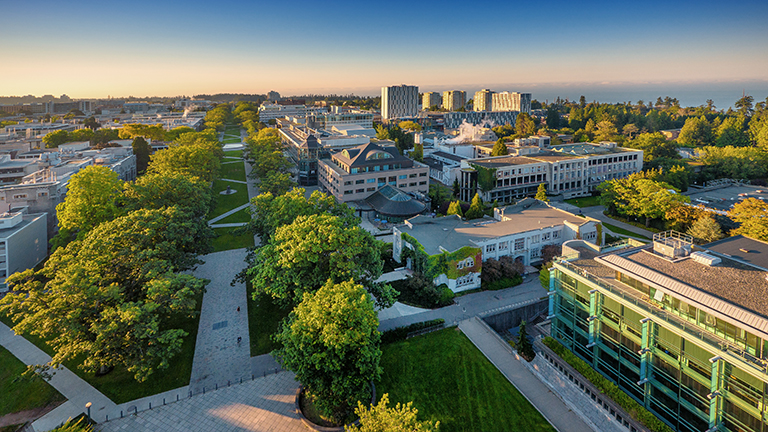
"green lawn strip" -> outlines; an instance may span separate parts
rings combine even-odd
[[[221,142],[224,144],[237,144],[242,142],[243,141],[239,138],[226,138]]]
[[[225,156],[234,157],[242,157],[242,154],[243,150],[228,150],[230,151],[225,151],[224,154]]]
[[[233,161],[238,163],[225,163],[220,166],[219,177],[222,179],[228,179],[235,180],[246,181],[245,167],[243,161]],[[230,186],[234,184],[230,182]],[[241,185],[244,187],[246,185]]]
[[[243,205],[248,203],[248,197],[247,186],[244,184],[229,182],[221,180],[215,180],[213,188],[214,196],[216,200],[216,204],[213,210],[209,213],[208,218],[211,219]],[[219,193],[226,190],[227,186],[237,191],[235,193],[228,195],[223,195]]]
[[[211,240],[214,252],[251,247],[254,247],[254,240],[252,235],[247,234],[236,236],[230,233],[236,228],[215,228],[213,229],[217,236]]]
[[[580,208],[602,205],[600,201],[600,196],[590,196],[588,197],[583,197],[570,199],[566,199],[565,202],[569,204],[574,205]]]
[[[250,215],[247,208],[235,213],[227,217],[216,222],[216,224],[235,223],[250,222]]]
[[[555,431],[544,418],[481,353],[466,337],[454,327],[383,346],[381,364],[384,371],[381,381],[377,385],[377,397],[388,392],[391,404],[412,402],[419,412],[419,420],[441,421],[440,431],[444,432],[461,431],[522,431],[526,432]]]
[[[194,317],[178,316],[170,317],[165,328],[179,328],[188,333],[182,344],[181,351],[170,360],[170,364],[167,369],[155,371],[148,379],[141,383],[135,381],[133,373],[129,372],[123,367],[117,367],[108,374],[98,377],[93,373],[84,371],[78,367],[83,358],[76,358],[63,363],[66,367],[118,404],[181,387],[189,384],[192,366],[202,298],[202,293],[197,300],[197,312]],[[49,355],[54,355],[52,348],[41,338],[31,335],[24,335],[24,337]],[[8,325],[12,325],[7,317],[3,317],[2,321]]]
[[[616,234],[640,238],[650,241],[651,239],[643,235],[632,232],[614,225],[608,223],[602,222],[603,227],[604,226]]]
[[[66,400],[66,398],[44,380],[40,378],[22,378],[21,374],[27,369],[26,365],[4,348],[0,346],[0,390],[0,416],[21,411],[44,407],[52,403]]]
[[[280,323],[288,315],[292,308],[290,307],[282,307],[275,303],[271,297],[265,294],[258,295],[255,301],[253,298],[253,291],[249,282],[248,285],[248,305],[249,327],[251,356],[266,354],[279,347],[279,345],[271,339],[271,336],[278,331]]]

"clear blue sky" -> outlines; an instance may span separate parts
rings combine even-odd
[[[0,95],[49,94],[77,97],[168,95],[226,92],[261,93],[274,89],[284,94],[329,93],[377,94],[379,86],[404,83],[419,85],[422,90],[457,88],[473,91],[485,86],[500,90],[534,89],[696,85],[723,84],[768,89],[768,1],[650,1],[630,3],[610,1],[585,3],[570,1],[506,2],[468,1],[401,1],[379,2],[353,1],[184,1],[78,2],[25,0],[1,2],[0,39],[4,42],[0,64]]]

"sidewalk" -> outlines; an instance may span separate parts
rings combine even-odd
[[[245,265],[244,261],[246,254],[246,249],[236,249],[209,254],[203,257],[205,263],[196,269],[194,276],[211,280],[207,287],[203,299],[189,389],[195,393],[201,392],[204,386],[207,390],[226,384],[228,380],[234,381],[244,377],[250,378],[251,369],[247,295],[245,284],[238,283],[233,286],[229,285],[235,276]],[[242,338],[240,343],[237,342],[238,337]]]
[[[55,373],[48,383],[69,400],[32,423],[36,431],[46,431],[54,428],[71,417],[75,417],[85,411],[85,404],[89,402],[93,404],[91,410],[92,414],[112,411],[116,405],[108,398],[74,373],[62,365]],[[12,330],[4,324],[0,323],[0,344],[26,365],[45,364],[51,361],[51,357],[22,337],[14,334]]]
[[[595,206],[591,207],[586,207],[581,209],[583,214],[590,217],[626,230],[652,239],[654,234],[653,232],[627,224],[611,218],[603,214],[604,208],[603,206]]]
[[[251,204],[247,203],[226,212],[221,215],[215,217],[208,221],[208,224],[211,225],[218,221],[223,219],[233,214],[246,208]]]
[[[594,431],[579,416],[572,411],[545,385],[525,368],[518,359],[514,355],[510,346],[499,337],[477,317],[460,322],[458,327],[470,340],[488,359],[528,400],[559,432],[590,432]]]

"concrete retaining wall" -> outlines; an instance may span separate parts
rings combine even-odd
[[[519,326],[522,320],[529,322],[534,318],[539,315],[546,312],[548,308],[548,299],[543,299],[516,308],[484,316],[481,317],[485,323],[498,333],[503,332],[511,328]]]

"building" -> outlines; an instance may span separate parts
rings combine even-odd
[[[475,125],[483,124],[502,125],[506,124],[515,125],[517,115],[520,114],[516,111],[500,111],[496,112],[486,111],[480,111],[458,112],[451,112],[439,113],[443,120],[442,124],[445,129],[459,128],[463,123],[467,123]]]
[[[442,96],[437,92],[424,92],[422,98],[422,110],[428,110],[433,107],[440,106],[442,102]]]
[[[407,193],[427,194],[429,189],[429,166],[400,155],[396,147],[385,147],[371,143],[333,153],[329,158],[319,159],[318,168],[320,184],[340,202],[363,200],[379,189],[387,185],[391,185]]]
[[[442,97],[442,107],[449,111],[456,111],[460,109],[465,107],[466,103],[466,92],[457,90],[451,90],[449,91],[444,91]]]
[[[495,219],[465,221],[456,215],[437,218],[423,215],[409,219],[402,225],[394,227],[393,259],[423,274],[436,274],[434,284],[445,284],[454,292],[479,288],[483,262],[490,258],[498,259],[508,255],[524,265],[540,262],[542,247],[549,245],[559,245],[568,240],[579,238],[599,244],[603,241],[600,221],[582,218],[552,207],[538,200],[526,199],[515,205],[496,210]],[[418,267],[431,263],[447,263],[442,270]],[[412,259],[414,253],[422,253],[431,259]],[[445,259],[434,259],[443,254]]]
[[[381,111],[382,119],[386,121],[407,117],[415,117],[418,112],[418,86],[401,85],[395,86],[382,87],[381,92]]]
[[[7,184],[20,183],[24,177],[40,169],[35,159],[12,159],[10,154],[0,154],[0,184]]]
[[[691,236],[673,232],[654,234],[653,244],[645,245],[631,242],[599,248],[579,240],[563,244],[563,256],[556,259],[550,271],[549,312],[552,336],[676,431],[766,431],[768,375],[768,284],[768,244],[738,236],[699,247],[693,245]]]
[[[548,193],[555,195],[561,194],[566,198],[585,196],[590,195],[602,181],[625,177],[642,169],[643,151],[618,147],[613,143],[579,143],[551,147],[543,150],[528,146],[525,157],[512,155],[463,160],[460,178],[461,193],[460,198],[465,201],[471,200],[475,193],[479,192],[485,201],[494,201],[507,202],[513,199],[534,195],[539,184],[546,183]],[[488,172],[481,177],[479,171]]]
[[[33,268],[48,256],[47,216],[45,213],[27,214],[26,209],[12,209],[0,214],[0,292],[7,291],[6,278],[12,274]],[[3,203],[4,208],[9,209],[7,204]]]
[[[524,112],[530,114],[531,110],[531,94],[529,93],[510,92],[505,91],[503,92],[491,94],[492,100],[492,111],[513,111]]]
[[[463,158],[459,156],[441,151],[435,151],[423,157],[423,163],[430,167],[429,177],[447,186],[453,186],[454,181],[459,178],[461,167],[461,162]]]
[[[493,111],[492,99],[492,95],[495,93],[488,89],[483,89],[476,92],[474,96],[473,103],[473,111]]]
[[[290,117],[306,117],[309,115],[321,115],[327,112],[327,107],[309,107],[302,104],[295,104],[297,105],[279,103],[281,104],[264,102],[259,108],[259,117],[260,121],[266,123],[270,120],[275,120],[279,118]]]

